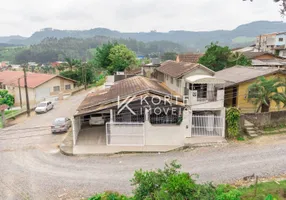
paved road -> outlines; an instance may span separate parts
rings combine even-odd
[[[83,99],[82,95],[77,95],[66,101],[59,103],[54,110],[43,115],[33,117],[27,121],[17,126],[21,131],[0,132],[1,141],[0,146],[0,199],[50,199],[80,199],[101,191],[110,190],[114,190],[129,194],[132,192],[132,188],[129,181],[132,177],[134,171],[141,168],[146,169],[162,168],[165,162],[169,162],[176,159],[183,165],[183,170],[192,173],[196,173],[200,175],[199,182],[212,181],[219,183],[225,181],[230,182],[255,173],[262,176],[272,176],[286,173],[286,135],[267,137],[247,143],[239,144],[230,144],[225,146],[202,148],[180,152],[175,152],[164,154],[134,154],[107,156],[69,157],[60,154],[57,147],[64,135],[44,135],[50,131],[44,130],[32,131],[26,128],[45,125],[49,125],[53,118],[63,115],[68,116],[74,114],[74,108]],[[42,136],[13,139],[11,137],[29,136],[32,134],[43,134]]]

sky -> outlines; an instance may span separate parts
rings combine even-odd
[[[124,32],[147,32],[154,30],[161,32],[167,32],[171,30],[206,31],[222,29],[227,30],[231,30],[240,25],[259,20],[280,21],[285,21],[279,13],[279,4],[272,1],[274,0],[254,0],[254,2],[238,0],[1,0],[0,7],[0,36],[14,35],[29,36],[40,29],[50,27],[50,28],[70,30],[83,30],[101,27]]]

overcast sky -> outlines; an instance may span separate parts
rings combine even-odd
[[[172,30],[188,30],[192,31],[226,29],[228,30],[236,28],[239,25],[258,20],[283,21],[278,11],[280,6],[272,0],[255,0],[251,3],[240,0],[1,0],[0,7],[0,36],[15,35],[29,36],[34,32],[46,27],[61,29],[89,29],[98,27],[102,27],[125,32],[135,32],[155,30],[165,32]]]

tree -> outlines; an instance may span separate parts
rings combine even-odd
[[[237,52],[232,52],[229,57],[229,62],[231,66],[238,65],[246,66],[250,66],[252,65],[252,61],[242,54],[243,53]]]
[[[280,11],[281,15],[283,15],[284,16],[286,12],[286,0],[272,0],[277,3],[280,2],[281,2],[281,6],[280,4],[281,8]],[[253,0],[249,0],[252,2],[253,2]],[[244,0],[242,1],[246,1],[248,0]]]
[[[166,52],[162,55],[162,59],[163,61],[170,60],[176,60],[177,56],[177,53],[175,52]]]
[[[286,84],[279,79],[277,78],[266,79],[265,77],[259,77],[255,83],[251,84],[248,88],[248,94],[247,98],[249,102],[253,103],[257,107],[257,111],[258,113],[261,108],[261,112],[269,112],[271,104],[271,100],[275,102],[278,108],[282,102],[284,108],[286,105],[286,97],[285,88]],[[283,91],[280,91],[281,88],[283,88]]]
[[[108,66],[111,66],[111,61],[109,57],[110,51],[113,47],[117,45],[117,43],[112,43],[108,42],[107,44],[103,44],[101,47],[97,47],[96,50],[95,54],[93,58],[90,62],[97,68],[102,69],[107,69]]]
[[[223,46],[225,47],[220,46],[216,43],[211,43],[210,45],[206,47],[207,49],[205,54],[199,59],[199,63],[206,66],[207,67],[214,71],[218,71],[223,69],[226,68],[231,67],[235,65],[243,65],[243,66],[247,65],[251,65],[251,60],[250,60],[240,53],[234,52],[234,53],[230,50],[228,46]]]
[[[14,105],[14,97],[10,94],[9,94],[7,90],[0,90],[0,105],[6,105],[10,107]],[[5,111],[4,108],[1,112],[2,118],[2,123],[4,127],[5,125]]]
[[[73,67],[77,67],[81,65],[81,61],[76,59],[69,58],[65,58],[65,63],[63,63],[63,67],[64,66],[68,68],[72,71],[73,69]]]
[[[136,65],[136,57],[135,53],[126,47],[126,45],[125,45],[122,44],[114,46],[111,50],[110,48],[110,53],[108,57],[110,59],[111,63],[111,64],[108,68],[109,73],[111,73],[111,74],[117,71],[124,71],[126,67],[130,66],[131,65]]]

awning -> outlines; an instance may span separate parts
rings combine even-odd
[[[226,82],[224,80],[220,79],[218,79],[215,77],[207,75],[196,75],[192,76],[191,76],[187,78],[186,77],[186,82],[200,84],[206,84],[210,83],[215,84],[225,84]]]

